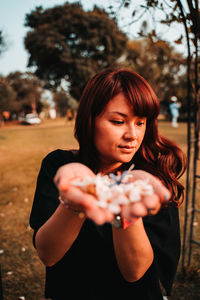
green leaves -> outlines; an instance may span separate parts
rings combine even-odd
[[[62,6],[58,6],[45,10],[40,7],[26,16],[26,26],[31,27],[31,31],[29,31],[25,39],[25,46],[30,54],[29,62],[29,66],[36,66],[36,73],[39,77],[48,81],[51,79],[53,89],[59,84],[62,78],[68,79],[70,83],[70,91],[74,97],[78,99],[82,90],[89,78],[99,71],[103,68],[114,65],[116,60],[121,56],[125,49],[127,38],[119,29],[114,19],[111,19],[105,11],[95,6],[93,10],[86,12],[79,3],[70,4],[66,3]]]

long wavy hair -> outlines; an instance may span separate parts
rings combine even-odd
[[[186,168],[186,157],[182,150],[173,142],[159,134],[157,120],[160,110],[160,104],[153,90],[143,77],[133,71],[126,69],[114,69],[110,68],[102,71],[94,76],[87,84],[82,94],[80,101],[75,124],[75,136],[79,144],[79,153],[80,161],[90,167],[94,172],[98,172],[99,166],[98,154],[95,148],[94,141],[94,122],[96,117],[101,113],[108,102],[119,93],[123,93],[131,103],[133,108],[133,114],[138,116],[147,118],[146,131],[142,144],[137,152],[129,163],[123,165],[123,169],[128,168],[133,162],[135,165],[135,169],[141,169],[147,171],[161,179],[172,193],[172,201],[178,205],[182,203],[184,194],[184,187],[178,180],[184,172]]]

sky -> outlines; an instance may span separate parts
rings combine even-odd
[[[4,53],[0,57],[0,72],[3,76],[7,76],[11,72],[19,71],[23,72],[28,71],[27,67],[28,59],[28,53],[24,47],[24,38],[29,28],[24,26],[25,19],[25,15],[35,9],[36,6],[42,6],[43,8],[47,8],[52,7],[56,5],[64,4],[67,0],[0,0],[0,30],[2,30],[6,38],[7,48]],[[175,26],[168,29],[164,29],[164,33],[167,40],[174,40],[179,37],[181,28]],[[94,3],[98,4],[98,6],[105,4],[105,0],[83,0],[82,2],[84,9],[92,9]],[[178,51],[184,53],[184,47],[179,47]],[[112,0],[106,0],[107,3],[112,2]],[[131,34],[131,28],[129,28],[129,34]],[[128,15],[124,17],[126,20],[129,16]],[[138,26],[139,31],[139,23],[133,26]],[[74,0],[71,0],[67,2],[74,2]],[[134,3],[138,1],[139,0],[134,0]]]

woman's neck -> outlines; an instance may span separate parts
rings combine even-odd
[[[111,164],[113,165],[109,164],[105,165],[107,164],[101,165],[101,166],[99,170],[100,173],[105,174],[114,173],[118,171],[118,169],[119,171],[122,165],[122,163],[115,163],[117,164]]]

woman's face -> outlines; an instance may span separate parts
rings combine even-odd
[[[99,155],[100,163],[100,171],[107,173],[112,172],[119,168],[123,163],[128,163],[133,157],[139,148],[143,140],[145,134],[146,126],[146,117],[140,117],[133,115],[133,110],[132,106],[128,100],[122,92],[110,100],[102,112],[95,119],[95,128],[94,143],[96,148]]]

